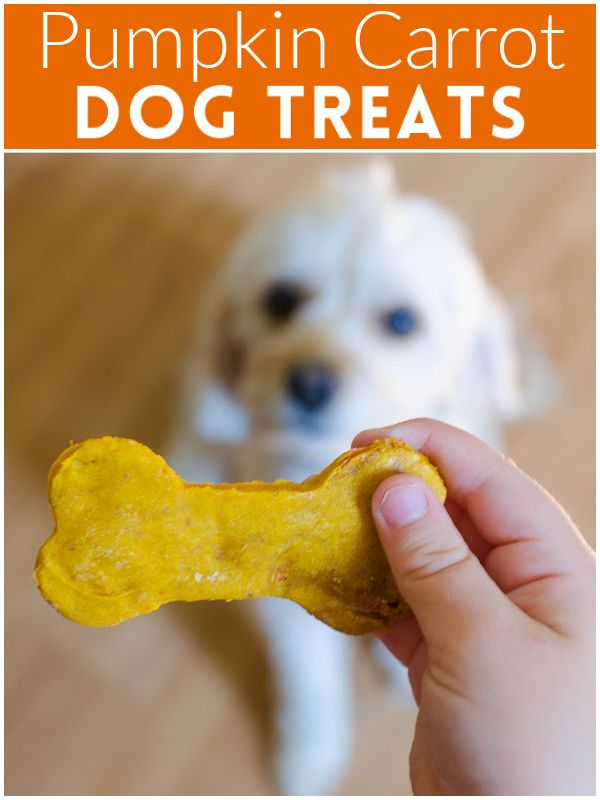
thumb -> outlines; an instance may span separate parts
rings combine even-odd
[[[412,475],[395,475],[383,482],[374,493],[372,504],[374,520],[394,577],[400,593],[413,612],[429,647],[440,647],[446,650],[454,644],[464,646],[466,637],[483,633],[489,628],[501,605],[507,600],[469,548],[443,506],[429,487]]]

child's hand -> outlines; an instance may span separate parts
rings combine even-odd
[[[412,785],[416,794],[594,794],[594,636],[595,576],[593,552],[556,501],[501,454],[465,432],[431,420],[415,420],[385,430],[365,431],[353,443],[360,446],[383,436],[396,436],[426,454],[440,470],[449,490],[445,509],[426,486],[411,476],[399,475],[385,480],[373,497],[373,515],[397,584],[413,612],[381,638],[407,667],[419,709],[410,763]]]

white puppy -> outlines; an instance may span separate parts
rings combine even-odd
[[[254,222],[238,242],[203,298],[197,339],[186,363],[180,411],[168,459],[177,471],[194,481],[305,479],[349,447],[353,435],[363,428],[390,424],[409,417],[432,416],[455,424],[497,443],[501,421],[520,412],[520,395],[510,322],[504,306],[486,282],[463,231],[454,218],[426,198],[398,196],[387,164],[379,162],[356,169],[327,173],[309,190],[293,196],[289,204]],[[349,761],[352,740],[351,639],[331,630],[288,601],[262,600],[256,606],[268,636],[279,683],[277,774],[285,794],[322,794],[332,791]]]

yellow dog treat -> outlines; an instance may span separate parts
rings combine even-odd
[[[229,600],[271,596],[288,597],[334,628],[354,635],[385,628],[406,609],[396,588],[371,519],[370,500],[380,481],[397,472],[408,472],[426,481],[443,502],[447,491],[437,471],[424,456],[401,442],[387,439],[344,453],[322,472],[298,484],[285,481],[210,485],[188,484],[147,447],[129,439],[106,437],[71,446],[58,457],[49,474],[49,496],[56,523],[54,532],[40,550],[34,575],[44,597],[67,618],[92,626],[112,625],[172,601]]]

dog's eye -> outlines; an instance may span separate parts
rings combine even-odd
[[[413,333],[418,325],[418,318],[415,312],[409,306],[404,306],[395,309],[383,315],[381,320],[383,327],[386,332],[396,336],[407,336]]]
[[[274,284],[265,292],[263,299],[263,307],[269,317],[275,321],[283,321],[291,317],[306,298],[306,293],[296,284],[282,282]]]

